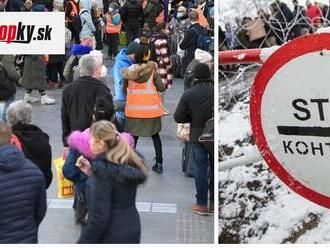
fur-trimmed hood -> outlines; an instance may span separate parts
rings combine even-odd
[[[134,64],[128,68],[126,68],[122,69],[122,74],[124,79],[131,80],[133,80],[137,82],[144,82],[148,80],[150,78],[152,71],[156,69],[156,65],[155,62],[149,61],[149,62],[141,64]]]

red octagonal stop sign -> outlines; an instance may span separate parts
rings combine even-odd
[[[263,65],[257,75],[251,91],[250,106],[250,115],[252,128],[256,143],[263,157],[274,173],[295,192],[308,199],[330,209],[330,34],[317,34],[298,38],[286,44],[274,53]]]

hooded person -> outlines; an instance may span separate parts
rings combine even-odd
[[[213,69],[213,58],[211,54],[205,51],[200,49],[196,49],[195,53],[195,57],[189,64],[184,74],[184,90],[186,90],[190,88],[194,83],[194,80],[196,80],[194,77],[194,69],[196,68],[197,64],[202,63],[207,64],[210,66],[211,70],[212,73]]]
[[[136,50],[139,45],[138,43],[133,41],[129,44],[127,48],[125,48],[121,49],[117,56],[116,56],[114,65],[112,69],[113,78],[114,82],[114,88],[115,92],[114,97],[114,102],[116,114],[116,117],[119,122],[122,126],[124,126],[125,118],[125,114],[124,112],[126,100],[126,95],[124,87],[124,81],[123,76],[121,71],[123,68],[127,68],[131,66],[133,63]]]

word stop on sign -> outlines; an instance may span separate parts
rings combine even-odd
[[[250,106],[251,124],[256,143],[266,162],[279,178],[283,181],[293,190],[304,197],[323,206],[330,208],[330,76],[330,34],[320,34],[301,37],[286,44],[272,55],[264,64],[257,74],[251,93]]]

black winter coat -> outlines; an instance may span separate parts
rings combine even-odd
[[[83,131],[91,126],[92,122],[92,118],[94,106],[96,101],[97,97],[105,97],[112,102],[112,98],[110,90],[103,82],[92,77],[87,76],[80,77],[71,84],[66,87],[63,92],[62,97],[61,117],[62,121],[62,137],[64,145],[67,146],[66,140],[68,136],[72,131],[77,130]]]
[[[174,114],[174,118],[177,123],[190,123],[190,141],[194,143],[198,143],[198,139],[202,133],[206,123],[213,115],[214,107],[214,84],[213,80],[208,79],[202,80],[195,81],[195,85],[190,88],[189,90],[185,91],[181,98]]]
[[[195,27],[199,34],[207,32],[202,26],[197,23],[195,23],[187,29],[183,39],[181,43],[180,42],[180,47],[182,50],[186,50],[186,54],[183,60],[183,71],[185,72],[186,69],[189,63],[194,59],[194,55],[195,51],[197,48],[197,43],[198,35],[195,29]]]
[[[44,175],[47,189],[50,186],[53,176],[51,168],[52,162],[52,156],[51,147],[49,141],[49,136],[45,133],[38,127],[34,125],[24,124],[19,124],[12,127],[14,133],[18,138],[22,146],[23,152],[27,159],[31,160],[34,164],[38,166]]]
[[[0,55],[0,63],[3,65],[0,65],[0,101],[5,100],[7,100],[16,94],[16,82],[18,82],[20,76],[18,72],[16,70],[14,64],[14,56],[10,55]]]
[[[92,163],[92,170],[93,174],[89,179],[91,190],[89,210],[89,216],[87,225],[82,232],[78,243],[140,243],[140,238],[141,228],[139,215],[135,205],[137,186],[146,180],[146,176],[140,169],[126,165],[119,165],[109,162],[104,157],[100,157]]]
[[[137,27],[139,28],[140,26],[141,21],[144,15],[142,6],[138,0],[127,0],[124,5],[121,12],[121,19],[124,25],[127,25]]]
[[[44,177],[41,171],[30,161],[24,158],[24,154],[15,147],[10,145],[7,145],[0,147],[0,243],[38,243],[38,228],[46,213],[46,194]]]

